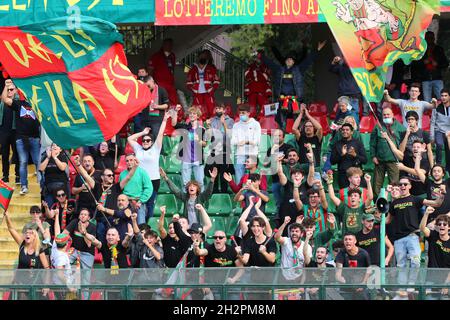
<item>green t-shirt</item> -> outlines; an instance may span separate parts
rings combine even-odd
[[[362,228],[362,216],[365,212],[365,206],[363,205],[357,208],[351,208],[342,201],[341,204],[337,207],[336,211],[336,215],[342,223],[343,227],[342,228],[342,236],[347,232],[358,233]]]

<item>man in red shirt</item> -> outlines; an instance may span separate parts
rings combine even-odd
[[[214,116],[215,100],[214,94],[220,83],[216,68],[212,62],[211,54],[209,50],[204,50],[199,53],[199,58],[198,63],[194,64],[188,73],[186,85],[189,90],[193,93],[194,97],[193,105],[198,105],[202,107],[202,120],[205,120]]]
[[[148,65],[148,70],[150,75],[152,75],[156,83],[167,91],[169,99],[171,105],[176,105],[178,102],[177,96],[177,92],[175,86],[175,82],[174,73],[176,60],[175,55],[172,51],[173,45],[173,39],[165,39],[160,50],[151,56]]]
[[[269,103],[269,98],[272,94],[270,78],[270,71],[266,65],[262,63],[261,59],[259,55],[257,55],[253,63],[251,63],[245,72],[245,95],[248,99],[248,103],[252,106],[252,108],[250,116],[259,119],[264,116],[264,105]],[[259,112],[257,112],[257,106],[259,106]]]

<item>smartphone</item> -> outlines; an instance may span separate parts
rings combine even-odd
[[[315,172],[314,175],[314,180],[321,180],[321,176],[319,172]]]

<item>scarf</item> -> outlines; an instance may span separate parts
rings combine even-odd
[[[64,205],[62,213],[61,226],[61,230],[64,230],[66,228],[67,222],[67,208],[68,202],[67,199]],[[58,203],[58,206],[61,207],[60,203]]]
[[[119,274],[119,270],[118,259],[117,260],[118,254],[117,245],[113,245],[109,247],[109,248],[111,252],[111,275],[114,275]]]
[[[153,106],[159,104],[159,98],[158,89],[159,89],[158,85],[155,84],[153,91],[150,91],[150,99],[151,97],[149,108],[149,115],[152,116],[158,116],[160,115],[159,110],[157,110],[153,109]]]
[[[304,209],[306,213],[306,217],[313,218],[316,223],[316,233],[318,232],[322,232],[326,230],[326,216],[321,206],[318,208],[314,210],[314,209],[309,207],[309,205],[304,205]]]

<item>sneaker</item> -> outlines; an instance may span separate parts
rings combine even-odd
[[[28,193],[28,188],[26,186],[22,186],[21,188],[20,195],[26,195],[24,194]]]
[[[16,185],[20,185],[20,178],[21,177],[17,176],[15,178],[15,183]]]

